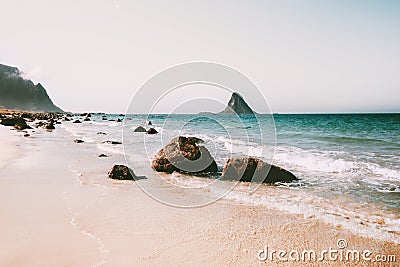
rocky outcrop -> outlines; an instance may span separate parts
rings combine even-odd
[[[32,129],[28,124],[27,126],[26,122],[22,123],[18,123],[14,125],[14,128],[18,130]]]
[[[74,142],[77,143],[83,143],[84,141],[79,139],[75,139]]]
[[[124,165],[114,165],[112,169],[108,172],[108,177],[112,179],[123,180],[135,180],[135,176],[136,177],[132,169]]]
[[[10,118],[4,118],[2,119],[0,124],[6,126],[13,126],[17,124],[26,124],[26,120],[25,122],[24,118],[20,117],[14,117]]]
[[[54,122],[55,121],[51,120],[50,121],[46,123],[45,127],[47,130],[51,130],[55,129]]]
[[[4,118],[1,120],[0,124],[6,126],[14,126],[15,129],[18,130],[32,129],[26,122],[22,115],[18,117]]]
[[[146,131],[148,135],[149,134],[157,134],[158,132],[156,129],[152,128],[151,128]]]
[[[298,179],[290,172],[277,166],[269,164],[257,158],[253,157],[249,157],[247,158],[234,158],[230,159],[225,163],[222,174],[221,180],[231,180],[247,182],[252,182],[267,183],[272,184],[278,182],[291,182]]]
[[[245,101],[237,92],[233,93],[228,103],[228,106],[221,112],[219,113],[224,114],[255,114],[255,113],[249,106]]]
[[[0,106],[11,109],[35,111],[54,112],[64,112],[59,107],[55,106],[49,97],[44,87],[39,83],[35,85],[32,81],[23,78],[23,73],[17,68],[0,64]]]
[[[146,129],[144,127],[140,126],[139,126],[133,131],[136,132],[146,132]]]
[[[186,137],[180,136],[173,139],[162,149],[156,154],[152,162],[152,166],[156,171],[170,173],[175,171],[185,173],[200,175],[212,173],[216,173],[218,170],[216,162],[212,157],[207,148],[202,145],[203,140],[195,137]]]

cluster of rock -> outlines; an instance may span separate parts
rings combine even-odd
[[[194,175],[212,175],[218,173],[218,167],[207,148],[202,145],[203,140],[195,137],[186,137],[180,136],[173,139],[162,149],[156,154],[152,162],[152,168],[159,172],[164,172],[168,173],[177,172],[186,173]],[[221,180],[232,180],[236,181],[268,183],[272,184],[278,182],[291,182],[298,179],[290,172],[277,166],[264,162],[260,159],[253,157],[245,158],[230,158],[225,164],[222,173]]]
[[[218,167],[216,162],[204,144],[203,140],[195,137],[189,137],[179,136],[174,138],[163,148],[156,154],[152,162],[152,167],[155,171],[168,173],[177,172],[193,175],[217,177],[218,171]],[[245,157],[241,158],[230,158],[224,165],[220,179],[225,180],[266,183],[273,184],[277,182],[290,182],[298,180],[291,172],[277,166],[267,163],[256,157]],[[55,125],[64,121],[73,121],[73,123],[83,123],[79,120],[74,120],[74,116],[70,114],[54,113],[18,112],[14,112],[0,114],[1,124],[7,126],[11,126],[18,130],[33,129],[27,122],[31,122],[33,127],[49,130],[55,129]],[[135,180],[136,177],[131,169],[123,165],[115,165],[109,173],[109,178],[121,180]],[[158,132],[153,128],[146,129],[145,127],[139,126],[133,131],[138,132],[145,132],[149,134],[154,134]],[[91,113],[84,113],[79,116],[85,118],[83,121],[88,121],[91,117]],[[104,144],[118,145],[122,142],[108,140],[103,142]],[[85,141],[75,138],[74,143],[82,143]],[[145,125],[151,125],[151,121],[147,121]],[[103,132],[98,132],[99,135],[107,135]],[[98,157],[107,157],[107,155],[102,154]],[[24,136],[29,137],[28,132]]]
[[[146,129],[146,128],[142,126],[138,126],[138,127],[134,129],[134,132],[146,132],[148,134],[157,134],[158,132],[155,128],[151,127],[148,129]],[[143,122],[142,123],[142,124],[147,125],[152,125],[152,122],[148,120],[147,120]]]
[[[218,166],[208,150],[203,144],[203,140],[195,137],[190,137],[178,136],[172,140],[156,154],[152,162],[152,168],[159,172],[171,173],[176,172],[200,176],[212,176],[216,177],[218,173]],[[228,159],[223,168],[222,174],[220,179],[225,180],[247,182],[253,182],[273,184],[277,182],[291,182],[299,179],[294,174],[282,168],[265,162],[255,157],[245,157],[243,158],[234,158]],[[132,170],[126,166],[122,165],[115,165],[109,172],[109,178],[121,180],[136,180]]]
[[[55,129],[55,124],[62,123],[58,121],[63,115],[60,113],[48,113],[26,112],[17,112],[13,111],[8,113],[1,114],[0,118],[1,120],[0,124],[6,126],[13,126],[17,130],[22,130],[31,129],[33,128],[26,123],[30,122],[39,121],[33,125],[37,128],[41,128],[49,130]]]

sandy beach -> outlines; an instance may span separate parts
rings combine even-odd
[[[0,127],[0,143],[2,151],[2,153],[0,153],[0,168],[4,167],[9,161],[15,158],[19,155],[19,150],[17,146],[18,144],[18,138],[17,138],[10,132],[9,128],[4,127]]]
[[[280,261],[276,257],[263,262],[258,259],[259,251],[266,247],[270,250],[299,250],[312,250],[319,251],[337,248],[338,239],[346,239],[347,249],[364,251],[369,250],[375,255],[396,255],[397,262],[400,258],[400,245],[360,236],[340,227],[322,222],[317,218],[291,214],[261,206],[251,206],[222,199],[212,204],[199,208],[177,208],[165,205],[151,198],[140,189],[134,181],[112,181],[107,178],[107,172],[113,164],[125,162],[119,154],[101,160],[88,149],[89,144],[76,145],[71,141],[63,144],[52,139],[53,132],[37,132],[27,139],[22,134],[1,126],[1,147],[8,147],[7,159],[2,155],[0,174],[0,199],[3,204],[0,213],[1,223],[0,260],[1,266],[364,266],[398,266],[398,262],[386,263],[369,262],[362,259],[358,262],[344,262],[339,260],[309,261]],[[88,166],[79,172],[74,171],[76,164]],[[95,177],[102,179],[107,187],[96,181]]]
[[[97,267],[165,266],[284,266],[291,267],[326,266],[400,266],[400,1],[322,1],[318,0],[292,1],[78,1],[1,1],[0,83],[0,267],[92,266]]]

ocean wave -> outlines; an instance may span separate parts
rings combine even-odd
[[[361,160],[354,160],[353,156],[346,153],[334,151],[312,151],[290,146],[278,146],[275,153],[274,162],[281,165],[289,167],[294,167],[306,172],[317,173],[337,173],[359,175],[366,175],[375,179],[382,180],[400,181],[400,170],[383,167],[376,163],[370,162],[365,162]]]
[[[360,235],[368,237],[374,236],[374,238],[384,241],[388,241],[400,244],[400,218],[393,214],[372,212],[377,209],[370,207],[361,209],[348,204],[336,203],[332,200],[302,192],[296,191],[295,195],[290,189],[284,189],[277,192],[276,188],[264,190],[255,194],[248,194],[246,186],[238,186],[223,198],[248,205],[259,206],[264,206],[292,214],[302,215],[306,218],[316,218],[333,225],[342,227]]]
[[[383,140],[382,139],[366,138],[351,137],[345,136],[315,136],[312,138],[319,140],[326,141],[343,144],[343,143],[354,144],[362,144],[369,145],[367,144],[384,145],[389,145],[394,146],[398,148],[400,147],[400,144],[395,142]]]

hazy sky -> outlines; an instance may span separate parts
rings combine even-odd
[[[124,112],[136,90],[149,78],[167,67],[185,62],[198,61],[210,61],[228,65],[242,72],[255,82],[268,100],[273,112],[359,112],[400,111],[400,1],[369,0],[295,1],[134,1],[130,0],[80,1],[27,0],[23,1],[2,1],[0,15],[1,34],[0,49],[0,63],[19,67],[32,79],[43,84],[54,102],[64,110],[78,112],[85,111]],[[242,93],[249,104],[256,109],[261,102],[250,94]],[[191,107],[196,112],[205,108]]]

